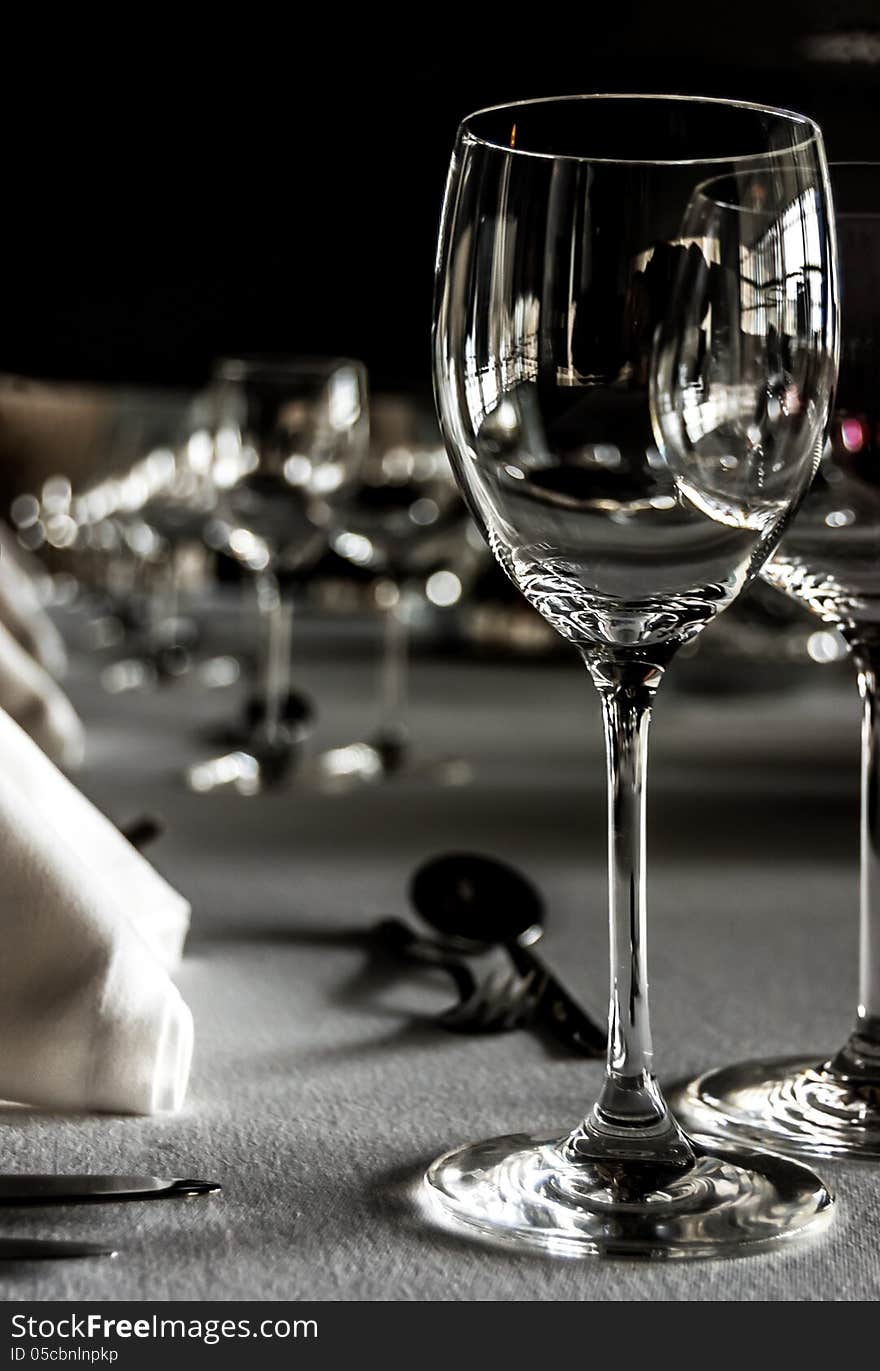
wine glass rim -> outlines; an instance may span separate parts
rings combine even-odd
[[[460,123],[458,137],[463,141],[484,146],[512,156],[535,158],[547,161],[628,166],[680,166],[741,163],[792,155],[821,140],[821,129],[817,122],[807,115],[780,107],[722,97],[681,94],[638,92],[596,92],[559,96],[548,96],[519,101],[505,102],[471,111]],[[790,124],[803,125],[809,132],[804,139],[788,148],[744,154],[703,156],[686,158],[624,158],[593,156],[586,154],[540,152],[503,144],[475,133],[471,127],[473,121],[485,115],[545,105],[592,101],[618,101],[638,102],[660,101],[721,106],[772,115]]]

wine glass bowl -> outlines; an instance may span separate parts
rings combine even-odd
[[[880,164],[846,164],[832,168],[837,210],[837,233],[840,247],[844,320],[840,374],[828,446],[809,496],[794,525],[763,573],[765,579],[853,638],[859,638],[880,622],[880,479],[876,468],[880,438]]]
[[[461,125],[450,168],[438,256],[434,341],[435,389],[443,434],[464,497],[499,562],[525,597],[582,654],[601,697],[608,757],[611,992],[606,1076],[598,1100],[579,1127],[552,1141],[513,1136],[459,1148],[432,1164],[425,1181],[432,1212],[512,1245],[574,1255],[706,1256],[746,1252],[815,1227],[831,1214],[831,1196],[811,1172],[785,1159],[688,1140],[670,1112],[654,1075],[647,1003],[644,799],[647,734],[654,693],[673,655],[733,600],[769,555],[812,475],[828,411],[837,346],[834,244],[821,133],[809,120],[783,111],[688,97],[587,96],[525,103],[478,112]],[[760,245],[774,278],[756,283],[750,274]],[[699,187],[726,177],[721,197]]]
[[[648,398],[652,346],[676,275],[692,265],[679,296],[708,304],[706,290],[722,273],[685,234],[703,231],[718,250],[710,215],[735,223],[742,207],[711,209],[699,199],[687,226],[678,226],[688,191],[712,166],[615,166],[570,159],[533,169],[534,158],[510,156],[492,180],[491,150],[469,150],[469,175],[460,177],[455,223],[468,214],[474,185],[493,210],[454,245],[457,263],[438,300],[446,391],[441,391],[441,413],[458,479],[496,555],[519,589],[561,634],[582,648],[643,648],[663,662],[733,599],[787,510],[793,485],[806,485],[827,397],[832,349],[803,349],[804,363],[826,368],[820,385],[807,373],[795,379],[810,402],[795,424],[764,392],[784,377],[766,370],[767,339],[753,357],[752,373],[724,386],[716,368],[711,395],[676,419],[680,394],[666,384],[668,401],[652,419]],[[727,421],[693,445],[692,434],[725,389]],[[757,447],[755,406],[762,403],[761,436],[776,438],[774,460],[749,461],[747,449]],[[823,250],[822,202],[813,197],[803,211]],[[667,322],[662,357],[667,367],[675,365],[676,324]],[[504,252],[490,249],[499,214],[508,219]],[[748,300],[736,303],[729,302],[725,326],[739,327]],[[570,241],[557,242],[566,213],[574,219]],[[760,181],[742,170],[725,191]],[[514,243],[527,232],[533,252],[515,252]],[[505,308],[493,304],[502,289],[514,296]],[[774,247],[783,253],[783,229],[777,224]],[[551,203],[537,222],[542,190]],[[771,215],[752,217],[771,233]],[[793,271],[788,239],[784,259]],[[790,453],[781,442],[791,429]],[[601,212],[601,232],[590,228]]]
[[[220,517],[226,526],[226,550],[251,569],[263,570],[271,566],[276,575],[299,570],[320,552],[325,540],[321,529],[320,498],[333,492],[342,493],[353,480],[363,456],[369,426],[364,372],[359,363],[343,359],[226,359],[216,366],[214,380],[215,404],[214,479],[222,494]]]
[[[695,194],[684,224],[673,307],[661,326],[651,381],[655,428],[676,487],[684,500],[726,527],[743,533],[745,553],[751,552],[748,532],[760,535],[750,559],[760,567],[779,536],[781,524],[793,516],[792,491],[805,492],[819,462],[836,370],[834,343],[826,336],[828,263],[832,242],[824,224],[825,206],[818,188],[775,184],[779,173],[761,175],[748,171],[705,183]]]

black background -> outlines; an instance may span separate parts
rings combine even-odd
[[[6,46],[0,104],[2,145],[0,369],[45,377],[197,385],[215,356],[231,352],[346,353],[366,359],[376,386],[426,384],[434,242],[449,153],[458,121],[470,109],[508,99],[589,91],[674,91],[731,96],[799,108],[821,120],[830,158],[880,157],[880,68],[856,38],[847,40],[854,60],[833,63],[811,57],[810,37],[868,31],[880,45],[880,2],[785,4],[543,4],[357,13],[342,8],[213,11],[189,26],[174,10],[111,12],[90,27],[43,12],[27,36]]]

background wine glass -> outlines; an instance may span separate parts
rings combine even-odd
[[[215,508],[218,495],[213,480],[208,396],[176,395],[164,401],[172,407],[161,442],[153,421],[152,445],[144,451],[144,438],[128,433],[124,447],[128,461],[124,474],[99,483],[74,502],[73,511],[80,522],[82,550],[97,547],[107,553],[107,577],[121,595],[120,613],[125,632],[126,653],[104,668],[101,681],[110,692],[152,688],[188,677],[201,688],[232,684],[238,678],[238,663],[229,656],[198,657],[199,625],[191,609],[204,599],[212,558],[204,539],[205,527]],[[136,406],[133,418],[143,424],[143,417]]]
[[[329,750],[318,759],[318,773],[335,785],[371,782],[411,772],[458,784],[468,778],[467,764],[459,759],[438,760],[421,755],[412,735],[408,717],[409,643],[413,615],[427,603],[447,608],[458,602],[475,574],[482,557],[466,540],[467,514],[451,472],[433,412],[412,398],[388,394],[371,397],[371,443],[357,482],[339,491],[329,492],[322,501],[330,545],[340,556],[378,576],[372,590],[384,623],[378,726],[372,737]]]
[[[203,600],[213,556],[205,541],[205,529],[217,506],[217,492],[213,477],[212,403],[209,394],[198,394],[189,402],[178,440],[163,456],[168,476],[151,491],[140,512],[144,541],[160,550],[149,582],[147,665],[152,665],[157,681],[177,680],[192,673],[199,686],[231,685],[239,677],[238,661],[228,656],[198,657],[200,629],[192,604]]]
[[[266,647],[261,666],[261,697],[244,747],[190,768],[187,777],[190,787],[201,794],[230,784],[243,794],[254,794],[285,779],[295,755],[302,720],[291,707],[290,670],[294,578],[312,563],[324,545],[326,535],[320,527],[320,500],[332,492],[341,492],[354,480],[368,442],[369,425],[366,375],[360,363],[344,359],[228,359],[218,365],[216,376],[213,478],[221,497],[212,537],[213,546],[224,548],[257,577],[259,599],[266,623]]]
[[[644,781],[648,724],[654,692],[674,653],[732,601],[769,554],[812,475],[828,411],[836,348],[836,294],[824,156],[818,128],[800,116],[740,104],[673,97],[598,96],[524,103],[480,112],[464,121],[453,153],[441,231],[435,321],[435,381],[442,427],[460,485],[496,556],[527,599],[581,652],[601,696],[608,754],[611,989],[607,1072],[598,1101],[583,1123],[561,1139],[507,1137],[456,1149],[429,1168],[426,1193],[435,1212],[512,1244],[572,1255],[706,1256],[747,1250],[810,1228],[830,1213],[831,1196],[807,1168],[771,1155],[688,1140],[670,1113],[653,1073],[645,959]],[[774,274],[755,315],[752,270],[758,241]],[[692,197],[699,182],[728,173],[730,205]],[[702,423],[679,422],[688,403]],[[760,199],[763,217],[742,212]]]
[[[111,691],[153,685],[179,668],[164,620],[167,597],[162,593],[175,560],[173,542],[153,517],[160,509],[183,508],[181,472],[187,460],[192,430],[191,397],[185,393],[134,390],[104,391],[20,381],[15,382],[14,397],[17,405],[42,416],[57,414],[59,423],[82,407],[91,416],[87,436],[74,445],[69,468],[46,478],[34,493],[23,492],[13,501],[10,513],[22,545],[43,555],[53,570],[71,576],[92,606],[88,632],[94,648],[125,652],[102,671],[102,680]]]
[[[880,164],[841,164],[831,168],[840,255],[843,322],[841,366],[834,418],[817,477],[797,517],[762,574],[769,583],[801,603],[844,635],[855,663],[863,703],[861,815],[861,922],[859,988],[854,1030],[842,1049],[828,1060],[766,1060],[743,1063],[708,1073],[689,1087],[680,1101],[683,1112],[702,1128],[765,1141],[769,1145],[813,1155],[880,1156],[880,714],[877,691],[880,662],[880,268]]]

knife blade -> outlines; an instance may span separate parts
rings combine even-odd
[[[8,1174],[0,1176],[0,1206],[86,1202],[106,1202],[133,1199],[149,1199],[197,1196],[220,1192],[221,1186],[217,1183],[194,1179],[166,1178],[144,1175],[67,1175]]]
[[[12,1262],[19,1261],[77,1259],[91,1257],[117,1257],[117,1250],[107,1244],[69,1240],[55,1240],[24,1238],[0,1238],[0,1261]]]

